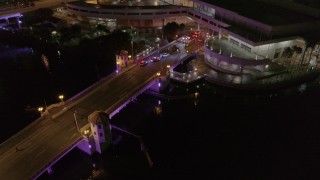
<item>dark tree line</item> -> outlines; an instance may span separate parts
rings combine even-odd
[[[170,42],[174,40],[178,37],[181,36],[181,35],[185,28],[185,25],[184,24],[180,24],[180,25],[175,22],[169,22],[171,23],[167,23],[163,28],[163,34],[166,39]]]

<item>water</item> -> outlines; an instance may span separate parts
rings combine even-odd
[[[171,95],[192,94],[198,91],[199,95],[198,99],[165,100],[146,94],[139,96],[136,102],[130,104],[112,119],[111,123],[135,133],[142,137],[154,165],[150,168],[145,154],[141,150],[139,142],[136,138],[114,131],[113,136],[115,144],[101,155],[89,156],[79,150],[75,149],[53,166],[54,173],[50,175],[45,173],[39,179],[179,179],[311,179],[319,179],[319,155],[320,139],[318,113],[320,96],[319,85],[315,83],[269,92],[248,92],[219,87],[201,81],[187,86],[172,82],[163,92]],[[44,98],[48,103],[56,101],[57,94],[64,92],[67,97],[83,89],[96,79],[94,68],[85,71],[87,65],[82,61],[57,61],[56,68],[47,69],[41,62],[41,53],[35,55],[31,53],[25,57],[13,59],[1,59],[0,63],[1,73],[1,121],[6,125],[1,127],[1,138],[5,139],[32,121],[39,114],[24,111],[26,105],[33,107],[43,103]],[[162,115],[155,114],[155,107],[161,107]],[[48,54],[48,60],[53,59]]]
[[[39,106],[44,107],[59,102],[58,95],[62,94],[68,99],[93,83],[97,80],[97,70],[95,62],[83,56],[74,49],[62,52],[52,48],[42,52],[37,52],[29,48],[18,48],[6,46],[0,44],[0,105],[0,121],[6,125],[0,127],[0,142],[2,142],[17,132],[41,115],[36,111]],[[113,67],[105,68],[103,65],[104,71],[99,71],[101,76],[111,72]]]
[[[165,92],[173,94],[192,94],[199,91],[199,99],[165,100],[146,94],[141,95],[136,102],[129,105],[112,119],[110,123],[124,128],[141,136],[155,165],[150,168],[146,157],[140,150],[138,141],[134,138],[114,132],[116,145],[101,155],[96,155],[91,158],[78,150],[74,150],[68,157],[54,166],[57,170],[52,176],[44,175],[44,179],[50,178],[55,179],[87,179],[91,177],[98,179],[215,179],[318,179],[319,175],[318,171],[320,158],[318,154],[320,139],[318,115],[316,114],[319,100],[319,87],[309,84],[305,92],[301,93],[298,87],[270,92],[254,92],[238,91],[214,86],[204,82],[187,86],[171,83]],[[161,116],[155,113],[154,108],[160,103],[162,110]]]

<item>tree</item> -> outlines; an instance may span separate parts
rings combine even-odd
[[[175,22],[169,22],[171,23],[167,23],[163,28],[163,33],[165,37],[166,37],[169,42],[173,41],[176,37],[176,34],[177,36],[180,29],[180,26]]]
[[[184,34],[185,29],[186,25],[183,23],[182,22],[179,26],[179,30],[181,34]]]
[[[308,63],[307,63],[308,65],[311,59],[312,53],[314,49],[316,44],[318,43],[320,39],[320,35],[319,32],[311,32],[302,36],[305,36],[303,37],[305,42],[305,45],[303,49],[302,55],[300,61],[300,66],[302,66],[305,59],[305,55],[307,50],[310,48],[311,48],[311,51],[308,57]]]
[[[96,26],[96,30],[101,32],[110,33],[110,31],[106,26],[99,24]]]
[[[285,48],[286,49],[282,52],[284,53],[281,55],[285,57],[285,61],[286,63],[287,59],[292,57],[294,51],[292,51],[294,50],[289,47]]]
[[[302,48],[295,45],[296,46],[292,46],[294,47],[292,48],[295,54],[296,54],[293,60],[295,61],[299,53],[300,55],[302,52]]]
[[[25,22],[29,24],[40,23],[46,20],[51,18],[53,14],[53,10],[49,8],[42,8],[38,9],[34,11],[29,12],[24,14],[24,18]]]

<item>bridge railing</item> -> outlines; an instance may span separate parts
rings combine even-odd
[[[82,137],[77,138],[79,139],[75,139],[75,141],[69,146],[64,150],[56,155],[54,159],[51,160],[44,166],[35,174],[33,175],[31,179],[36,179],[42,175],[47,169],[53,165],[59,160],[63,157],[75,147],[78,143],[79,142],[82,140]]]

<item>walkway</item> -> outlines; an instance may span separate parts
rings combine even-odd
[[[243,73],[238,75],[225,73],[215,70],[208,66],[205,62],[203,56],[197,56],[188,64],[190,71],[184,73],[180,73],[173,70],[171,71],[170,78],[177,81],[188,84],[198,80],[204,78],[208,81],[218,85],[235,88],[251,90],[267,90],[285,87],[288,86],[306,81],[317,78],[320,74],[319,70],[316,69],[307,71],[303,69],[298,70],[297,68],[293,69],[289,68],[284,69],[275,63],[269,65],[265,71],[261,71],[249,69],[244,69]]]

